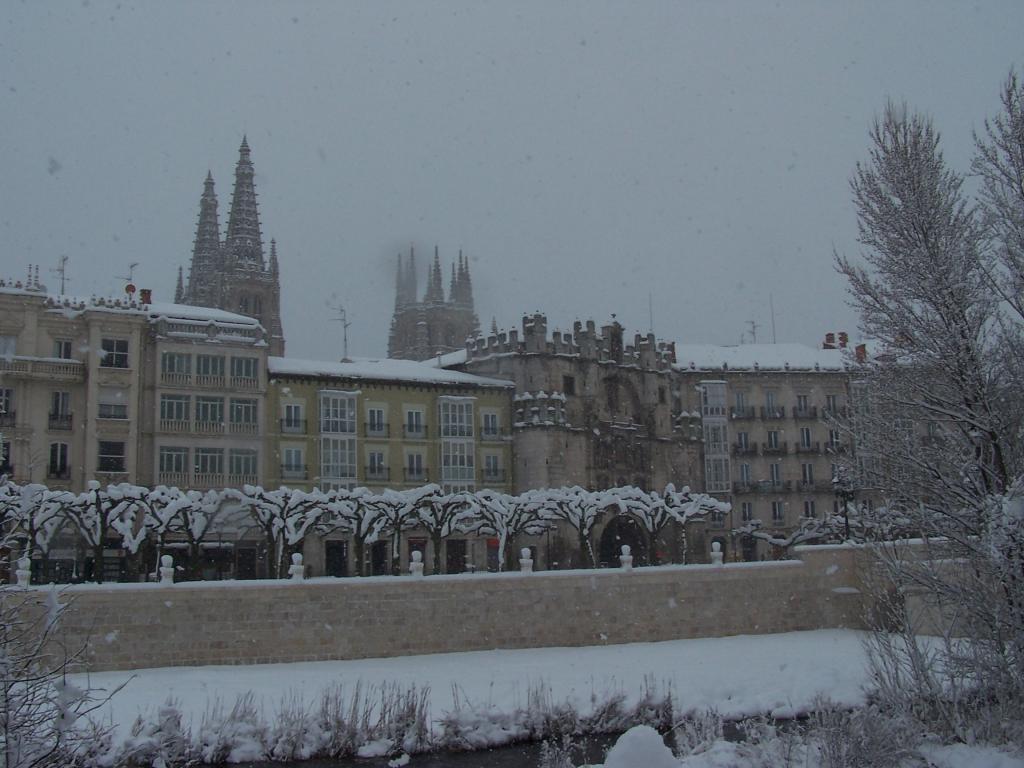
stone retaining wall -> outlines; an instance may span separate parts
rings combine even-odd
[[[769,563],[657,567],[640,569],[549,572],[522,574],[317,579],[301,582],[223,582],[69,587],[61,600],[70,600],[60,638],[70,648],[85,643],[91,670],[126,669],[183,665],[244,664],[377,657],[490,649],[590,645],[863,626],[855,551],[843,548],[801,548],[800,560]]]

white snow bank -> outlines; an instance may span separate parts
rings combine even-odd
[[[392,359],[357,359],[347,362],[336,362],[270,357],[268,363],[270,374],[281,376],[288,375],[327,376],[335,378],[383,381],[410,381],[422,383],[451,384],[488,387],[513,388],[515,383],[505,380],[488,378],[466,373],[441,369],[427,362]]]
[[[658,732],[649,726],[641,725],[632,728],[620,736],[605,758],[604,768],[678,768],[679,763]]]
[[[725,637],[597,647],[502,650],[379,659],[243,666],[180,667],[91,674],[88,685],[108,689],[127,684],[102,711],[103,720],[117,725],[117,738],[123,739],[138,713],[153,714],[169,697],[176,700],[186,720],[197,726],[203,714],[217,699],[230,707],[238,695],[251,691],[270,721],[288,696],[316,702],[326,687],[342,681],[349,689],[360,680],[364,686],[397,682],[429,690],[429,713],[435,719],[459,708],[511,712],[526,705],[531,686],[548,685],[552,701],[571,703],[579,712],[588,712],[608,694],[623,693],[629,706],[641,697],[645,677],[671,687],[677,714],[714,708],[726,719],[766,713],[785,715],[808,710],[819,695],[845,706],[863,704],[868,680],[860,632],[841,630],[821,630],[773,635]],[[73,678],[75,685],[87,684],[84,674]]]

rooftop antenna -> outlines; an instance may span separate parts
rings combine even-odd
[[[352,324],[347,319],[347,312],[340,302],[336,305],[328,304],[328,307],[334,311],[338,315],[330,319],[342,323],[343,333],[343,357],[341,362],[351,362],[348,353],[348,340],[347,333],[348,327]]]
[[[757,342],[757,335],[756,337],[757,329],[761,326],[753,320],[748,320],[747,322],[750,327],[750,334],[752,341],[755,345]]]
[[[128,276],[115,276],[115,278],[126,281],[126,283],[131,284],[134,282],[133,277],[134,270],[139,264],[138,262],[134,262],[129,265]]]
[[[649,332],[654,332],[653,313],[653,303],[652,292],[649,291],[649,297],[648,295],[649,303]]]
[[[777,343],[776,338],[776,331],[773,298],[772,293],[769,294],[770,314],[771,320],[772,342],[773,345]]]
[[[66,283],[71,280],[67,277],[67,271],[66,266],[69,259],[68,255],[62,255],[59,260],[58,266],[49,270],[50,273],[58,276],[60,280],[60,294],[63,295],[66,293]]]

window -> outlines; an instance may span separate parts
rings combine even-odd
[[[769,465],[770,476],[770,480],[773,485],[777,485],[781,484],[781,464],[776,462]]]
[[[47,472],[48,476],[52,478],[67,478],[69,475],[69,447],[67,443],[56,442],[50,444]]]
[[[805,500],[803,503],[804,510],[803,514],[805,518],[816,518],[815,500]]]
[[[838,410],[837,405],[837,396],[834,394],[826,394],[826,409],[832,414],[836,414]]]
[[[703,415],[708,416],[725,416],[726,394],[726,387],[724,382],[706,382],[701,382],[701,386]]]
[[[55,391],[51,393],[51,406],[50,413],[51,417],[64,417],[70,414],[70,393],[65,391]]]
[[[203,396],[196,396],[196,421],[205,424],[222,424],[224,421],[224,398]]]
[[[484,473],[486,478],[492,479],[499,479],[501,474],[499,464],[499,456],[489,454],[484,456]]]
[[[742,463],[740,466],[740,481],[745,484],[749,484],[751,481],[751,465],[748,463]]]
[[[741,391],[737,391],[734,396],[735,398],[735,407],[737,411],[746,411],[747,407],[747,398],[746,393]]]
[[[209,355],[197,355],[196,360],[196,373],[202,377],[212,377],[223,378],[225,370],[225,359],[223,356]]]
[[[195,470],[198,475],[222,475],[224,468],[224,456],[223,449],[217,448],[196,448],[194,453],[195,465]]]
[[[811,439],[812,437],[810,428],[806,427],[802,427],[800,430],[800,443],[801,447],[807,449],[811,448],[812,443]]]
[[[482,414],[482,432],[483,436],[492,438],[498,436],[500,431],[498,421],[498,413],[486,412]]]
[[[186,375],[191,373],[192,356],[186,353],[163,352],[161,358],[161,372],[164,374],[171,374]]]
[[[126,472],[126,462],[125,443],[120,441],[101,441],[98,442],[98,461],[97,470],[100,472]]]
[[[813,464],[809,463],[801,463],[801,477],[802,481],[805,485],[809,485],[813,484],[814,480]]]
[[[231,377],[242,379],[257,379],[257,366],[258,362],[257,358],[243,357],[231,357]]]
[[[282,426],[283,431],[290,432],[305,432],[304,408],[302,404],[293,403],[284,405],[284,416]]]
[[[779,434],[777,430],[769,430],[767,433],[767,447],[774,450],[779,448]]]
[[[128,419],[128,403],[127,390],[121,388],[101,387],[98,393],[98,418],[115,419]]]
[[[382,451],[368,451],[368,461],[367,472],[370,477],[380,477],[386,473],[384,454]]]
[[[424,468],[423,455],[419,453],[411,453],[406,455],[406,472],[408,480],[422,479],[426,476]]]
[[[728,458],[718,458],[706,457],[705,463],[707,482],[707,490],[711,492],[723,492],[729,490],[729,465]]]
[[[0,415],[13,413],[14,404],[14,394],[12,389],[8,388],[0,388]]]
[[[473,437],[473,401],[460,401],[448,399],[443,399],[440,404],[441,437]]]
[[[841,441],[841,435],[840,431],[832,428],[829,432],[829,444],[832,448],[836,448],[840,445]]]
[[[423,415],[423,411],[417,410],[406,410],[406,421],[405,428],[407,436],[422,436],[425,432]]]
[[[248,399],[230,398],[230,422],[233,424],[242,424],[253,425],[257,423],[257,401],[254,399]]]
[[[101,341],[101,356],[99,366],[109,368],[129,368],[128,345],[128,339],[104,338]]]
[[[749,450],[749,436],[747,432],[737,432],[737,444],[739,448],[744,451]]]
[[[384,409],[380,408],[369,408],[367,411],[367,433],[378,435],[383,435],[385,432]]]
[[[785,523],[785,516],[784,503],[781,501],[773,501],[771,506],[772,508],[772,519],[774,523]]]
[[[704,429],[705,447],[705,453],[711,455],[721,455],[727,453],[726,438],[726,429],[723,422],[715,423],[705,424]]]
[[[0,442],[0,474],[13,474],[13,467],[11,463],[11,445],[10,441]]]
[[[4,358],[9,359],[15,356],[16,352],[16,347],[17,337],[9,335],[0,335],[0,358]]]
[[[285,473],[301,473],[304,469],[304,454],[302,448],[292,447],[283,449],[283,461],[282,468]]]
[[[659,404],[666,404],[667,400],[667,392],[665,386],[658,386],[658,398]]]
[[[575,395],[575,380],[574,376],[568,375],[563,375],[562,390],[565,395]]]
[[[72,359],[72,340],[57,339],[59,340],[54,340],[53,349],[53,357],[61,359]]]
[[[356,434],[356,395],[352,393],[345,393],[324,391],[320,393],[320,432],[326,433]]]
[[[354,482],[356,477],[356,442],[354,438],[342,438],[322,437],[321,442],[321,461],[320,474],[323,479],[337,480]]]
[[[796,397],[796,408],[798,412],[802,413],[806,413],[809,411],[808,400],[808,396],[805,394],[798,394]]]
[[[159,472],[163,474],[183,474],[188,471],[189,463],[189,449],[186,447],[172,447],[162,446],[159,450]]]
[[[472,490],[475,478],[474,448],[472,442],[448,440],[442,443],[442,484],[447,491]]]
[[[741,502],[741,516],[742,522],[750,522],[753,518],[753,504],[750,502]]]
[[[772,412],[776,411],[776,392],[773,390],[765,390],[764,394],[765,398],[765,407],[767,411]]]
[[[254,477],[257,473],[257,451],[253,449],[231,449],[228,454],[229,468],[229,475],[237,477]]]
[[[191,397],[187,395],[161,395],[160,404],[160,421],[185,422],[189,420],[190,405]]]

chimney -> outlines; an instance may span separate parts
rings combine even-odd
[[[825,334],[825,340],[823,344],[823,349],[835,349],[835,334],[830,332]]]
[[[152,297],[152,289],[146,288],[140,289],[140,299],[141,303],[146,304],[150,304]]]
[[[856,345],[855,350],[855,358],[858,363],[862,363],[866,362],[867,355],[866,346],[864,343]]]
[[[848,346],[848,336],[847,332],[843,331],[844,332],[839,332],[838,336],[839,344],[839,348],[844,349]]]

